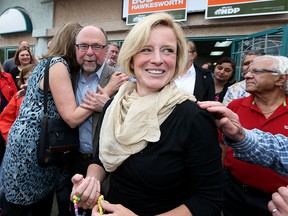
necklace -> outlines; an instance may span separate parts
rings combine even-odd
[[[81,199],[81,198],[75,195],[73,196],[73,200],[74,208],[75,216],[82,216],[79,214],[78,207],[78,203]],[[100,195],[97,201],[98,209],[100,214],[101,214],[102,216],[105,211],[102,207],[100,201],[103,200],[104,200],[104,196],[102,195]],[[85,212],[81,215],[84,216],[86,215],[86,212]]]
[[[81,198],[75,195],[73,196],[73,200],[74,208],[75,216],[81,216],[78,211],[78,203],[81,199]],[[86,212],[84,212],[82,216],[85,216],[86,214]]]

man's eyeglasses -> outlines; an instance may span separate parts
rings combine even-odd
[[[104,49],[107,45],[94,44],[90,45],[86,44],[76,44],[76,47],[82,52],[87,52],[90,46],[93,51],[98,51]]]
[[[253,75],[256,74],[256,75],[262,73],[279,73],[277,74],[282,73],[278,70],[273,70],[261,68],[250,68],[248,71],[244,72],[242,72],[242,76],[244,77],[248,72],[249,74],[249,72],[253,74]]]

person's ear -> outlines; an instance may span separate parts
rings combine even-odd
[[[288,74],[285,74],[278,76],[276,80],[275,85],[281,87],[285,86],[285,82],[286,83],[288,78]]]

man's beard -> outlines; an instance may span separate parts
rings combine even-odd
[[[102,66],[98,64],[98,59],[95,57],[90,57],[86,56],[83,60],[84,60],[82,66],[83,70],[89,73],[92,73],[97,71]]]
[[[90,65],[83,64],[82,67],[84,71],[91,73],[95,72],[98,66],[96,65],[98,64]]]

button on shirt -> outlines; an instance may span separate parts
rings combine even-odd
[[[176,80],[175,78],[175,83],[177,87],[193,95],[194,94],[195,82],[196,78],[196,74],[194,66],[194,64],[192,64],[192,65],[189,69],[185,76],[181,77],[180,75]]]
[[[104,63],[101,68],[95,73],[90,75],[86,81],[81,69],[79,76],[79,79],[77,85],[76,96],[76,100],[78,107],[82,102],[82,98],[86,98],[85,94],[86,94],[88,90],[90,90],[94,92],[97,92],[97,88],[99,81],[99,76],[100,78],[104,67]],[[79,130],[80,146],[79,150],[80,152],[85,154],[89,154],[93,153],[92,142],[92,136],[93,138],[92,131],[92,117],[91,115],[88,119],[79,126]]]

